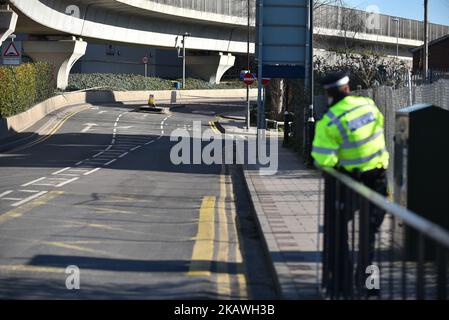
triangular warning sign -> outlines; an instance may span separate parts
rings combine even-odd
[[[7,47],[3,54],[3,57],[10,58],[16,58],[20,57],[20,55],[15,45],[14,46],[14,42],[11,42]]]

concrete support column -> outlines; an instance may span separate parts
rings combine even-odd
[[[186,62],[188,66],[192,73],[209,82],[213,84],[219,84],[224,73],[232,67],[234,66],[235,61],[235,57],[231,54],[224,55],[223,53],[219,53],[219,55],[215,56],[206,55],[204,56],[187,56]]]
[[[23,46],[24,52],[28,55],[35,61],[47,62],[53,65],[54,67],[57,83],[57,89],[65,90],[68,84],[68,78],[71,69],[77,60],[84,56],[87,46],[87,42],[73,38],[72,40],[44,41],[24,41]]]
[[[6,40],[15,30],[17,22],[18,16],[15,12],[10,9],[9,5],[2,5],[4,6],[0,6],[0,47],[2,44],[2,42]]]

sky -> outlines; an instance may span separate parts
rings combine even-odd
[[[364,10],[371,5],[376,5],[380,9],[380,13],[390,15],[422,21],[424,16],[424,0],[344,0],[349,7]],[[449,25],[449,0],[429,0],[429,20],[433,23]]]

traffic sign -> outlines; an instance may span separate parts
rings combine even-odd
[[[142,59],[142,63],[144,64],[148,64],[149,60],[147,56],[144,56]]]
[[[3,46],[0,47],[0,64],[11,65],[20,65],[21,61],[21,42],[19,41],[13,42],[15,41],[12,41],[8,43],[3,43]]]
[[[262,85],[265,86],[266,86],[270,83],[271,79],[269,78],[263,78],[262,81]]]
[[[244,83],[248,86],[252,85],[253,84],[255,80],[254,75],[250,73],[246,73],[244,76]]]
[[[10,43],[6,48],[6,49],[3,54],[3,58],[11,58],[16,59],[20,57],[20,54],[15,45],[14,42],[10,42]]]

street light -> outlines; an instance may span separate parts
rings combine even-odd
[[[399,58],[399,21],[401,21],[397,18],[393,18],[393,21],[397,23],[397,50],[396,57]]]
[[[183,47],[183,74],[182,89],[185,89],[186,77],[186,49],[185,42],[186,38],[191,36],[191,34],[187,32],[181,37],[183,37],[182,41]]]
[[[248,72],[252,72],[250,70],[250,34],[251,30],[250,29],[250,19],[251,15],[250,8],[250,0],[248,0],[247,3],[247,68]],[[250,128],[250,86],[247,86],[247,116],[246,114],[247,129],[249,132]]]

